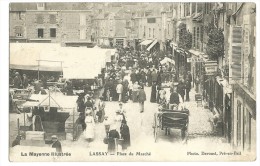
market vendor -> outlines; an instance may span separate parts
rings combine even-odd
[[[61,144],[56,135],[52,135],[51,139],[52,138],[53,145],[52,143],[52,148],[56,148],[56,152],[60,152],[58,153],[62,152],[62,148]]]

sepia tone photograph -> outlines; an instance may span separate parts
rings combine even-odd
[[[256,4],[252,2],[197,2],[37,2],[9,3],[9,10],[9,161],[14,162],[51,162],[55,161],[62,162],[74,161],[85,162],[108,162],[112,161],[137,162],[157,161],[161,162],[196,161],[256,161],[256,115]]]

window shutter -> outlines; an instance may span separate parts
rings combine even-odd
[[[39,14],[38,16],[37,14],[37,23],[39,24],[43,24],[43,16]]]
[[[231,28],[231,48],[231,67],[231,71],[232,77],[231,75],[232,80],[236,81],[240,81],[242,76],[242,68],[241,64],[242,60],[242,35],[243,31],[242,27],[234,26],[232,27]]]
[[[15,33],[18,34],[22,34],[22,27],[20,26],[16,26],[15,29]]]
[[[56,16],[53,14],[49,16],[50,20],[50,24],[55,24],[56,22]]]

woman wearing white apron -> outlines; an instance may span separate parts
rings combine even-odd
[[[86,128],[84,132],[85,139],[87,140],[88,145],[89,147],[89,143],[94,139],[94,132],[95,122],[93,116],[91,115],[92,111],[89,109],[86,110],[86,115],[85,120]]]

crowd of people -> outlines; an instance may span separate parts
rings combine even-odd
[[[78,97],[77,102],[78,112],[80,112],[80,123],[82,126],[84,136],[88,144],[94,140],[95,136],[95,127],[97,123],[104,124],[105,134],[104,143],[108,144],[108,151],[112,153],[116,151],[118,143],[122,145],[122,150],[126,150],[131,145],[130,136],[130,130],[127,124],[126,110],[123,109],[123,104],[128,102],[135,103],[139,103],[140,113],[145,112],[144,105],[145,101],[149,100],[152,103],[158,103],[160,109],[176,109],[182,102],[190,100],[189,93],[191,88],[192,76],[190,72],[188,72],[181,78],[177,77],[174,65],[169,63],[163,64],[161,63],[164,58],[172,58],[172,54],[161,54],[157,52],[152,53],[143,51],[138,51],[119,47],[113,61],[102,72],[102,74],[95,78],[94,84],[99,87],[98,98],[94,97],[93,86],[87,83],[80,87],[79,82],[67,81],[66,80],[64,90],[66,95],[74,95],[73,90],[81,88],[84,91],[81,93],[77,93]],[[21,79],[19,72],[16,72],[12,82],[13,88],[28,88],[30,83],[25,73]],[[42,76],[40,80],[34,81],[34,92],[38,94],[43,93],[43,89],[47,89],[47,81],[51,81],[44,76]],[[106,114],[106,102],[117,101],[119,102],[119,108],[116,109],[114,117],[108,117]],[[150,100],[146,96],[145,87],[150,87],[151,91]],[[169,85],[170,89],[170,94],[167,94],[164,86]],[[52,79],[54,81],[58,80]]]

